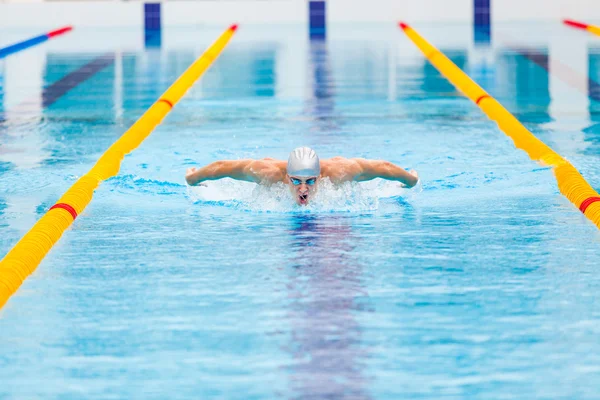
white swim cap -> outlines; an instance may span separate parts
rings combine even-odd
[[[320,161],[315,151],[307,147],[301,147],[293,150],[290,154],[287,165],[287,172],[289,176],[309,177],[320,176]]]

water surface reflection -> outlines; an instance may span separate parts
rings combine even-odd
[[[361,327],[358,317],[361,307],[359,300],[367,294],[361,280],[363,268],[354,258],[352,253],[357,244],[358,237],[354,234],[348,218],[319,215],[303,215],[292,216],[289,248],[292,253],[290,278],[288,289],[290,299],[289,316],[292,332],[288,349],[294,360],[291,369],[291,385],[296,399],[346,398],[368,399],[367,387],[369,380],[364,370],[368,353],[367,348],[361,345]]]

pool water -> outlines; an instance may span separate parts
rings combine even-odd
[[[432,67],[396,27],[331,27],[328,42],[307,42],[305,27],[242,26],[224,53],[146,141],[123,161],[119,175],[101,184],[92,202],[0,312],[0,398],[220,398],[237,399],[556,398],[595,398],[600,389],[600,274],[600,235],[597,228],[559,193],[551,170],[535,163]],[[0,61],[0,255],[6,254],[30,227],[168,87],[218,34],[221,28],[182,29],[165,32],[164,49],[143,49],[134,44],[141,33],[79,31]],[[473,45],[469,25],[414,26],[510,110],[538,137],[572,162],[597,191],[600,187],[600,135],[598,107],[587,81],[600,81],[600,46],[594,39],[554,24],[496,26],[491,47]],[[226,180],[192,188],[185,186],[185,169],[223,159],[275,157],[285,159],[294,146],[312,146],[322,158],[341,156],[385,159],[419,172],[421,183],[411,190],[380,180],[334,188],[325,182],[311,207],[296,207],[283,186],[270,188]],[[68,90],[60,83],[68,75],[108,58],[110,62]]]

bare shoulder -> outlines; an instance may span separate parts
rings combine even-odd
[[[338,156],[321,161],[321,175],[330,178],[331,182],[339,183],[353,180],[356,175],[360,173],[361,169],[360,163],[356,159]]]
[[[286,162],[270,158],[264,158],[262,159],[252,160],[246,167],[249,173],[257,177],[260,182],[265,183],[275,183],[285,180]]]
[[[268,169],[281,169],[285,170],[287,163],[284,161],[271,158],[261,158],[263,159],[252,160],[254,161],[250,164],[255,168]]]
[[[322,167],[329,168],[335,168],[333,169],[342,168],[346,168],[350,167],[359,166],[360,164],[358,161],[362,159],[353,158],[349,158],[338,156],[327,159],[321,161]]]

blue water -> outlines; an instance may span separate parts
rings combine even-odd
[[[139,149],[125,158],[119,175],[101,184],[89,206],[0,312],[0,398],[225,398],[229,399],[596,398],[600,388],[599,230],[559,193],[551,170],[528,159],[481,111],[453,89],[396,30],[365,29],[365,39],[341,26],[326,43],[307,43],[303,28],[250,27],[241,29],[223,55]],[[126,48],[118,34],[107,36],[117,63],[95,74],[45,109],[30,107],[31,97],[10,103],[9,84],[35,96],[61,78],[108,51],[87,51],[82,38],[28,51],[38,63],[37,81],[15,73],[9,58],[0,62],[0,221],[0,255],[4,255],[32,225],[152,103],[219,32],[182,29],[168,33],[163,51]],[[585,91],[558,88],[544,69],[495,40],[492,48],[473,47],[467,25],[442,32],[426,25],[420,29],[542,139],[571,161],[598,191],[600,180],[598,107]],[[266,157],[286,158],[291,148],[311,145],[323,159],[337,155],[386,159],[419,172],[422,183],[411,191],[382,181],[323,188],[309,209],[295,207],[283,188],[268,189],[226,180],[201,188],[185,187],[184,169],[225,158]],[[536,55],[551,61],[549,45],[561,40],[561,27],[552,27],[550,36],[528,41],[517,34],[517,44],[536,47]],[[572,36],[572,47],[588,51],[589,71],[574,71],[596,79],[600,53],[584,36]],[[189,35],[197,35],[198,43],[190,44]]]

